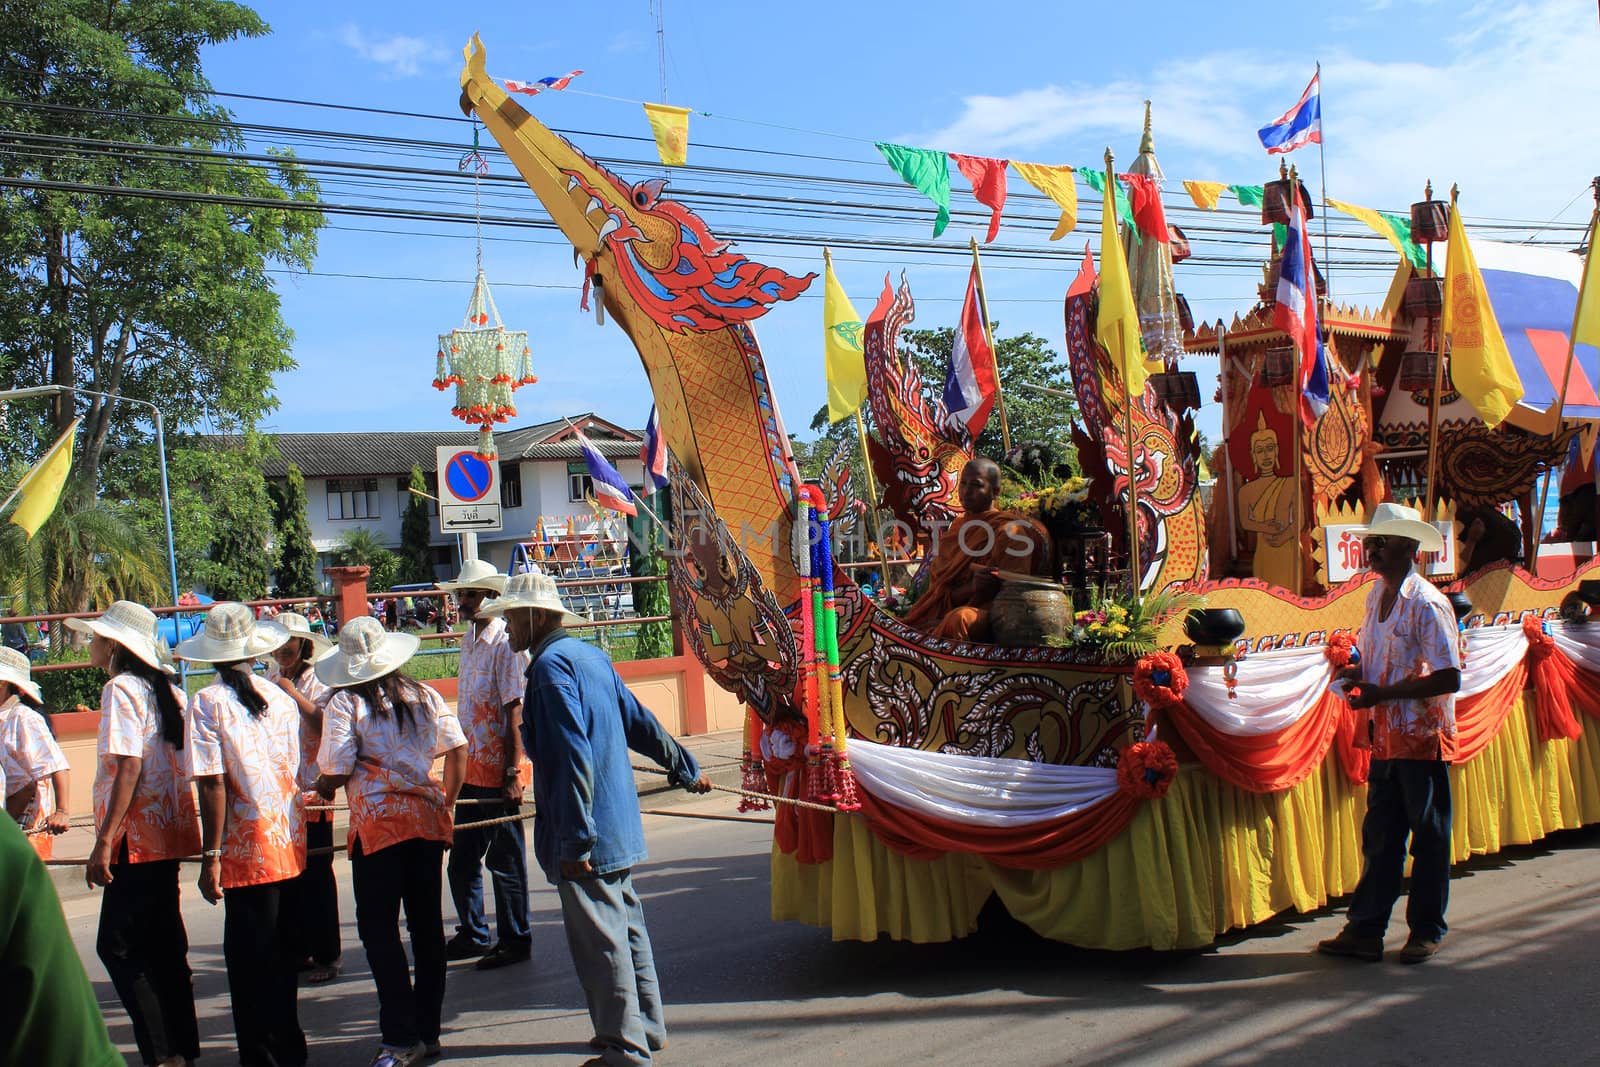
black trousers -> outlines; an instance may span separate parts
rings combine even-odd
[[[138,1050],[144,1063],[153,1064],[174,1056],[196,1058],[200,1052],[191,971],[187,961],[188,941],[180,909],[178,860],[128,863],[125,842],[116,861],[111,864],[112,882],[104,888],[96,950],[131,1021]]]
[[[313,822],[308,818],[306,825],[308,853],[305,869],[297,880],[301,921],[300,957],[318,964],[331,964],[341,957],[340,921],[338,892],[333,867],[333,825],[331,820]],[[322,849],[330,849],[325,854],[314,854]]]
[[[295,878],[282,881],[224,890],[224,951],[234,1025],[242,1067],[299,1067],[307,1062],[306,1040],[297,1017],[298,889]]]
[[[439,1040],[447,964],[441,898],[444,843],[412,838],[368,855],[352,848],[351,863],[358,929],[378,993],[380,1030],[383,1045],[401,1048]],[[399,934],[399,910],[403,903],[415,966],[415,983]]]

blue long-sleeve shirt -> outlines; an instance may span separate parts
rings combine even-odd
[[[560,880],[560,863],[587,860],[598,874],[630,868],[647,857],[629,749],[648,757],[667,770],[671,784],[688,785],[701,775],[696,761],[633,696],[605,653],[559,630],[534,648],[524,701],[523,734],[525,748],[534,764],[533,789],[537,810],[534,828],[534,855],[552,885]]]

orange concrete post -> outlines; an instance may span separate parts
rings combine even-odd
[[[369,614],[369,608],[366,583],[370,572],[369,565],[326,567],[324,573],[334,582],[334,593],[340,627],[350,620]]]

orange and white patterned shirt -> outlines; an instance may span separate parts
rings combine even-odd
[[[383,714],[374,714],[365,699],[345,687],[337,690],[326,706],[322,743],[318,759],[321,771],[329,776],[349,775],[345,789],[351,810],[347,845],[367,855],[411,839],[451,842],[454,826],[441,781],[432,774],[434,759],[467,743],[457,717],[433,688],[420,684],[421,708],[413,704],[408,722],[404,726],[386,700]]]
[[[505,784],[507,726],[504,705],[523,700],[530,657],[512,650],[504,618],[496,616],[480,629],[474,622],[462,638],[458,674],[457,713],[468,744],[465,783],[497,789]],[[531,784],[532,764],[524,753],[518,764],[518,778],[524,788]]]
[[[128,673],[112,677],[102,691],[96,774],[93,796],[96,827],[104,826],[119,757],[136,757],[142,760],[139,778],[118,839],[112,843],[112,857],[119,856],[121,842],[126,841],[128,863],[173,860],[201,852],[200,828],[188,771],[188,747],[180,750],[163,739],[154,691],[148,681]],[[180,708],[184,705],[180,691],[172,687]]]
[[[299,710],[291,698],[274,684],[252,675],[251,683],[268,704],[260,716],[253,716],[226,684],[218,681],[194,693],[189,708],[190,757],[193,777],[223,776],[226,791],[221,880],[224,889],[277,882],[296,877],[304,870],[306,856],[303,797],[297,783],[299,763]]]
[[[34,792],[28,807],[21,816],[20,825],[26,832],[38,829],[55,809],[55,794],[51,775],[70,768],[44,717],[13,694],[0,708],[0,760],[6,761],[7,789],[12,794],[32,782]],[[53,837],[45,833],[34,833],[28,838],[38,855],[46,860],[53,857]]]
[[[1449,601],[1426,579],[1414,572],[1403,581],[1388,619],[1380,619],[1384,582],[1376,583],[1369,592],[1360,640],[1362,677],[1366,681],[1386,685],[1448,669],[1461,669],[1457,624]],[[1376,704],[1370,711],[1372,757],[1378,759],[1452,760],[1456,753],[1455,693],[1421,699],[1403,699]]]
[[[299,724],[300,761],[297,776],[297,783],[308,805],[325,806],[322,800],[311,795],[318,775],[317,755],[320,749],[322,729],[321,723],[311,721],[296,707]],[[335,691],[319,679],[308,665],[301,677],[295,684],[300,693],[325,713],[326,704]],[[306,822],[331,821],[333,812],[328,811],[307,811]],[[276,686],[280,673],[276,662],[268,662],[266,678]]]

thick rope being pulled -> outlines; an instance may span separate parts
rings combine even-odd
[[[769,793],[719,785],[712,782],[710,789],[751,798],[764,800],[773,803],[788,804],[802,809],[819,811],[837,815],[838,811],[834,806],[791,798]],[[654,767],[631,765],[634,771],[667,776],[670,772]]]

